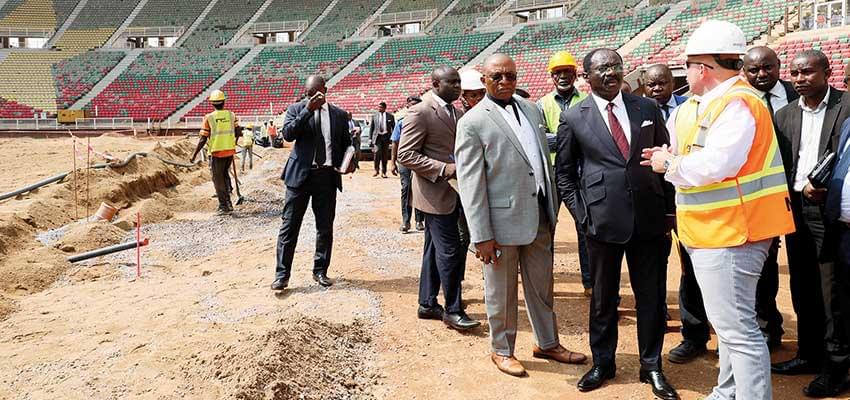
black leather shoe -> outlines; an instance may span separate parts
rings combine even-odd
[[[442,320],[444,315],[444,310],[442,306],[438,304],[432,307],[425,307],[420,305],[418,309],[418,319],[438,320]]]
[[[594,390],[602,386],[605,380],[613,379],[615,376],[616,366],[612,365],[608,367],[599,366],[594,364],[592,368],[578,381],[577,385],[578,391],[586,392]]]
[[[820,365],[811,361],[806,360],[795,357],[787,361],[777,363],[771,365],[771,371],[776,374],[783,375],[793,375],[812,374],[816,374],[820,372]]]
[[[673,363],[682,364],[687,363],[706,353],[707,350],[705,344],[700,345],[692,341],[686,340],[682,342],[677,346],[669,351],[668,356],[668,360]]]
[[[640,382],[651,384],[653,394],[657,397],[663,400],[678,400],[679,396],[673,387],[667,382],[665,377],[661,371],[650,371],[640,370]]]
[[[313,277],[314,281],[316,281],[320,285],[324,287],[329,287],[333,285],[333,284],[326,274],[322,273],[318,274],[314,274]]]
[[[842,373],[835,374],[827,373],[823,373],[819,375],[803,389],[803,392],[807,397],[818,398],[837,397],[839,393],[848,388],[848,383],[847,372],[845,371]]]
[[[416,222],[416,230],[419,231],[424,231],[425,229],[425,227],[424,222]]]
[[[400,230],[403,233],[407,233],[410,229],[410,225],[409,223],[405,223],[401,225]]]
[[[288,280],[282,279],[276,279],[271,285],[271,289],[274,290],[282,290],[288,287]]]
[[[445,313],[443,316],[443,322],[449,327],[456,330],[463,331],[469,330],[478,327],[481,323],[478,321],[473,320],[467,316],[465,312],[461,311],[456,313]]]

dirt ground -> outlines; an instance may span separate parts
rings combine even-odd
[[[143,399],[211,398],[263,399],[651,399],[649,386],[639,383],[634,304],[624,268],[617,377],[595,392],[580,394],[574,385],[589,366],[564,365],[531,358],[532,333],[523,309],[520,314],[517,356],[530,372],[526,379],[500,374],[490,362],[480,263],[469,257],[463,291],[469,315],[486,323],[480,330],[461,335],[436,321],[420,321],[415,317],[422,233],[400,234],[399,179],[372,179],[369,166],[342,181],[345,191],[338,196],[333,262],[329,274],[336,284],[327,290],[313,283],[310,273],[315,230],[310,210],[303,223],[290,288],[281,295],[270,291],[283,191],[279,176],[287,150],[256,148],[253,171],[239,175],[245,202],[232,217],[217,217],[206,167],[184,168],[168,166],[153,158],[137,159],[125,168],[97,171],[91,176],[90,207],[107,200],[121,209],[113,225],[78,220],[73,213],[73,184],[67,181],[0,204],[0,360],[0,399]],[[556,236],[555,302],[562,343],[570,349],[589,353],[587,326],[588,301],[582,295],[573,225],[564,209]],[[0,142],[8,152],[1,164],[0,192],[19,187],[70,168],[69,139],[18,139]],[[665,364],[665,373],[684,399],[700,399],[709,392],[717,376],[717,358],[712,353],[688,365]],[[185,160],[194,146],[194,140],[158,140],[104,137],[91,140],[93,148],[122,156],[134,151],[152,150],[166,157]],[[142,250],[142,277],[136,277],[135,253],[130,251],[73,265],[63,261],[67,255],[103,245],[132,240],[131,222],[140,211],[144,234],[152,243]],[[795,320],[789,299],[787,267],[782,267],[778,302],[785,318],[785,343],[772,355],[775,362],[795,354]],[[679,343],[677,293],[679,270],[674,253],[668,271],[668,301],[673,318],[665,338],[665,352]],[[774,399],[798,399],[810,377],[774,377]]]

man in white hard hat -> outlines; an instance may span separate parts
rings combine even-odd
[[[485,87],[482,81],[482,74],[474,68],[460,70],[461,84],[461,95],[460,100],[465,112],[468,111],[484,98],[486,91]]]
[[[665,179],[676,186],[676,213],[679,235],[692,259],[708,317],[717,334],[720,354],[720,370],[717,385],[706,399],[732,399],[767,400],[772,399],[769,352],[757,322],[755,307],[756,287],[773,238],[794,231],[786,178],[770,112],[757,92],[738,75],[744,63],[740,58],[746,51],[746,39],[740,28],[728,22],[709,20],[693,32],[686,48],[687,79],[695,96],[677,108],[666,122],[671,138],[671,147],[644,149],[643,156],[656,172],[665,174]]]

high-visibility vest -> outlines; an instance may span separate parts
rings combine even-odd
[[[563,110],[555,98],[555,90],[540,99],[539,103],[543,111],[548,132],[553,133],[557,133],[561,113]],[[567,107],[572,107],[577,104],[582,100],[587,97],[587,95],[578,91],[577,89],[574,89],[572,97],[569,100]]]
[[[732,100],[743,100],[755,118],[756,130],[752,146],[745,163],[735,176],[713,184],[689,188],[676,188],[677,225],[680,239],[687,245],[694,248],[717,248],[732,247],[795,232],[785,172],[770,113],[758,94],[745,81],[737,81],[726,93],[709,103],[704,111],[698,114],[698,103],[692,98],[678,107],[675,124],[679,155],[686,155],[704,147],[709,128]]]
[[[205,116],[208,122],[210,129],[210,135],[208,141],[208,147],[209,155],[220,151],[235,150],[236,145],[235,130],[235,116],[231,111],[223,110],[217,110],[210,113]]]

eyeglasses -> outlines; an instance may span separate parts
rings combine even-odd
[[[708,64],[700,62],[692,61],[686,61],[686,68],[689,68],[694,65],[701,65],[707,68],[708,69],[714,69],[714,67]]]
[[[593,68],[591,69],[595,72],[599,74],[603,74],[607,72],[610,68],[614,73],[619,73],[623,72],[623,65],[620,63],[615,63],[617,64],[612,64],[604,65]]]
[[[493,80],[493,81],[498,82],[502,81],[503,79],[510,82],[513,82],[517,80],[517,75],[518,74],[509,72],[507,73],[496,73],[488,76]]]

